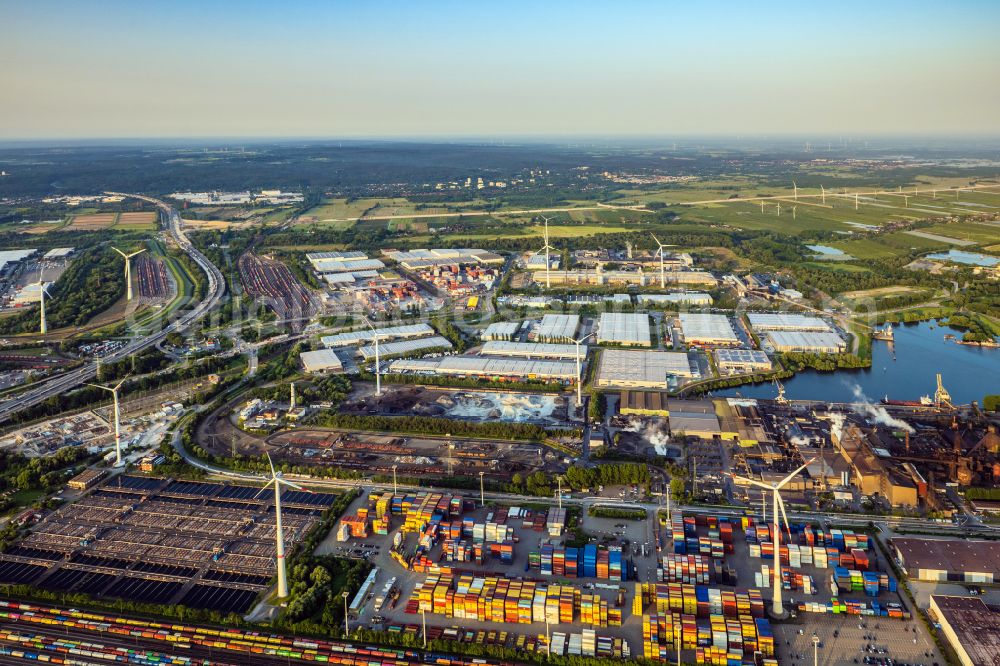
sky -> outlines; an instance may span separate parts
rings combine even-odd
[[[0,139],[207,137],[415,137],[773,135],[1000,135],[1000,1],[771,2],[588,1],[508,2],[254,1],[89,2],[0,0]]]

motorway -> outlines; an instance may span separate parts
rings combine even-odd
[[[158,206],[168,218],[168,231],[180,248],[195,261],[208,277],[208,287],[206,297],[194,307],[160,330],[149,335],[133,339],[124,346],[102,359],[103,364],[114,363],[155,345],[166,338],[171,332],[184,330],[216,307],[225,292],[225,280],[217,267],[195,248],[183,232],[179,213],[165,202],[145,196],[113,192],[105,194],[137,198]],[[97,362],[89,362],[81,367],[37,383],[32,388],[9,399],[0,406],[0,423],[4,422],[17,412],[40,403],[53,396],[62,394],[94,378],[97,370]]]

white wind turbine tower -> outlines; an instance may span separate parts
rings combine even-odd
[[[47,332],[47,326],[45,304],[45,298],[48,294],[47,288],[42,277],[42,272],[40,272],[38,284],[39,290],[40,316],[40,334],[45,335]]]
[[[543,215],[541,216],[544,221],[544,243],[543,249],[545,253],[546,268],[545,266],[546,280],[546,289],[550,288],[550,255],[549,253],[552,248],[549,243],[548,222],[550,218]]]
[[[116,385],[112,386],[107,386],[96,384],[87,384],[90,386],[111,392],[113,397],[113,409],[116,461],[114,466],[118,467],[122,466],[121,446],[120,417],[120,409],[119,390],[127,379],[127,376]]]
[[[822,203],[825,204],[825,188],[821,183],[821,189]]]
[[[796,202],[797,200],[797,185],[795,181],[794,180],[792,181],[793,185],[793,197]]]
[[[576,359],[576,372],[577,394],[577,407],[582,407],[582,383],[581,360],[581,344],[594,335],[594,331],[579,339],[572,341],[576,347],[575,361]]]
[[[658,246],[657,252],[654,256],[658,255],[660,258],[660,283],[661,289],[665,289],[665,257],[664,248],[670,247],[674,247],[674,245],[666,245],[661,243],[656,236],[651,234],[654,241]]]
[[[136,256],[146,251],[146,248],[127,254],[116,248],[111,247],[124,258],[125,264],[125,278],[127,290],[127,301],[132,300],[133,294],[130,265],[131,265],[131,258]]]
[[[271,477],[257,495],[258,498],[270,485],[274,484],[274,500],[276,516],[276,545],[277,583],[277,598],[284,598],[288,596],[287,573],[285,563],[285,552],[281,514],[280,498],[282,485],[298,490],[306,492],[310,491],[294,483],[283,478],[275,469],[269,453],[265,452],[268,460],[271,472]]]
[[[787,527],[788,523],[783,501],[779,491],[816,459],[814,458],[805,463],[779,482],[774,484],[769,484],[749,478],[732,475],[733,480],[739,480],[757,487],[772,491],[773,495],[773,503],[772,512],[774,521],[773,526],[773,536],[775,559],[773,590],[773,601],[772,612],[775,617],[780,617],[784,615],[782,596],[781,561],[780,550],[780,533],[779,510]]]

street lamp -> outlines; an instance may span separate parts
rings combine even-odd
[[[364,321],[372,331],[374,340],[375,360],[376,382],[376,396],[381,396],[380,370],[379,337],[379,335],[371,322],[366,316],[362,316]]]
[[[562,494],[561,489],[562,475],[558,476],[557,477],[558,490],[557,493],[558,503],[558,507],[561,511],[562,507]]]
[[[426,609],[421,607],[422,625],[423,646],[426,650],[427,644],[427,638],[426,615]]]
[[[811,639],[813,644],[814,650],[814,666],[818,666],[818,645],[820,641],[818,635],[814,633]]]
[[[393,473],[393,477],[394,495],[398,494],[397,480],[397,476],[396,474],[398,465],[393,465],[392,468]]]
[[[481,506],[485,508],[484,485],[484,476],[485,472],[480,470],[479,474],[480,478],[481,496]]]
[[[344,617],[345,633],[345,637],[350,635],[349,634],[348,605],[347,606],[348,593],[345,589],[341,594],[344,602],[345,618]]]

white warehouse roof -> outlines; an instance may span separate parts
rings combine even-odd
[[[571,314],[545,314],[534,332],[534,336],[542,340],[570,340],[575,339],[575,335],[580,323],[580,319],[579,315]]]
[[[484,355],[505,356],[525,358],[550,358],[575,360],[577,352],[576,344],[534,343],[526,343],[502,341],[488,341],[482,346],[480,354]],[[587,345],[580,345],[579,351],[581,359],[586,357],[588,350]]]
[[[791,313],[748,313],[747,318],[753,328],[760,331],[830,331],[829,324],[817,317]]]
[[[518,322],[493,322],[481,334],[482,340],[504,340],[516,336],[521,326]]]
[[[767,342],[777,351],[796,351],[830,353],[834,353],[846,350],[846,342],[833,332],[772,331],[767,333]]]
[[[739,340],[726,315],[702,313],[679,313],[679,319],[685,340],[688,344],[700,342],[722,344],[738,344]]]
[[[390,365],[390,372],[423,372],[457,376],[498,377],[517,377],[525,379],[559,380],[572,381],[576,378],[575,363],[567,361],[506,359],[482,357],[458,356],[446,356],[438,359],[394,360]]]
[[[413,352],[430,349],[452,348],[452,343],[444,337],[438,335],[426,338],[401,340],[394,342],[384,343],[380,341],[379,346],[379,354],[380,360],[394,356],[403,355]],[[365,360],[373,360],[375,356],[375,345],[362,346],[358,351]]]
[[[333,350],[327,349],[304,352],[300,354],[300,359],[306,372],[308,373],[319,372],[342,371],[343,367],[342,362]]]
[[[648,315],[644,313],[605,312],[601,316],[597,337],[597,343],[609,343],[651,347],[649,319]]]
[[[323,337],[321,340],[325,347],[342,347],[353,346],[373,342],[377,333],[381,346],[388,340],[403,338],[413,338],[435,334],[434,328],[425,323],[415,324],[382,328],[373,331],[367,328],[355,331],[341,333]]]
[[[686,377],[698,376],[693,369],[686,353],[678,352],[625,350],[615,349],[606,349],[601,352],[601,357],[597,372],[596,384],[600,387],[643,388],[667,388],[668,375]]]

